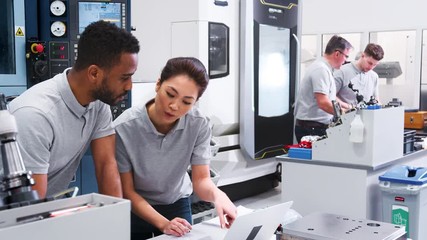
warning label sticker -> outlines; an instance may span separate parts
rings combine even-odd
[[[15,26],[15,36],[24,37],[25,35],[24,31],[24,27],[22,26]]]

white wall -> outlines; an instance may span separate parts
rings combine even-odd
[[[405,1],[391,0],[305,0],[301,0],[303,7],[302,29],[303,34],[316,33],[352,32],[367,31],[379,31],[409,29],[421,29],[427,27],[427,17],[426,13],[427,5],[427,1],[423,0],[409,0]]]
[[[208,88],[197,104],[204,114],[209,117],[214,125],[214,134],[218,135],[235,128],[238,121],[238,104],[239,100],[238,89],[238,78],[239,20],[239,1],[229,1],[227,7],[215,6],[212,1],[188,0],[158,0],[154,1],[142,0],[133,0],[131,4],[131,25],[137,28],[133,34],[140,40],[141,48],[138,69],[134,77],[134,85],[132,93],[132,105],[146,101],[154,96],[153,82],[157,80],[164,65],[169,58],[180,56],[190,56],[199,58],[208,68],[208,42],[207,27],[191,28],[186,27],[194,24],[201,26],[207,26],[207,22],[220,22],[226,24],[230,30],[230,72],[228,76],[210,80]],[[177,29],[183,30],[178,33]]]
[[[418,108],[419,95],[413,93],[420,91],[419,85],[421,80],[421,74],[422,30],[427,28],[427,15],[424,13],[427,8],[427,1],[423,0],[400,1],[394,0],[320,0],[301,0],[303,9],[302,22],[302,35],[308,34],[315,35],[321,40],[321,34],[340,33],[362,33],[361,45],[364,46],[369,42],[369,32],[386,31],[406,31],[411,30],[415,31],[415,45],[413,51],[408,51],[414,54],[407,63],[413,68],[404,73],[404,84],[399,85],[398,88],[385,84],[380,85],[380,96],[384,96],[386,104],[397,91],[404,96],[403,103],[408,102],[409,108]],[[396,48],[402,47],[407,47],[396,44]],[[321,52],[319,48],[317,54]]]

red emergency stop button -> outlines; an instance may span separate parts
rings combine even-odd
[[[34,53],[42,53],[44,50],[44,46],[41,44],[37,43],[33,43],[31,46],[31,51]]]

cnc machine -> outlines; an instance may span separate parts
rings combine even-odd
[[[2,30],[0,34],[0,91],[6,95],[8,100],[12,99],[39,82],[44,81],[72,66],[77,58],[78,40],[80,35],[89,23],[100,20],[110,21],[127,30],[131,31],[130,20],[130,0],[6,0],[0,2],[0,26]],[[72,185],[80,188],[82,193],[97,192],[97,186],[90,150],[85,154]],[[121,103],[111,107],[113,119],[131,106],[131,92]],[[113,41],[110,47],[114,47]]]

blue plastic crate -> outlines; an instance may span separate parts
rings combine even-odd
[[[311,160],[312,158],[312,149],[304,148],[290,148],[288,152],[288,157],[293,158],[307,159]]]

